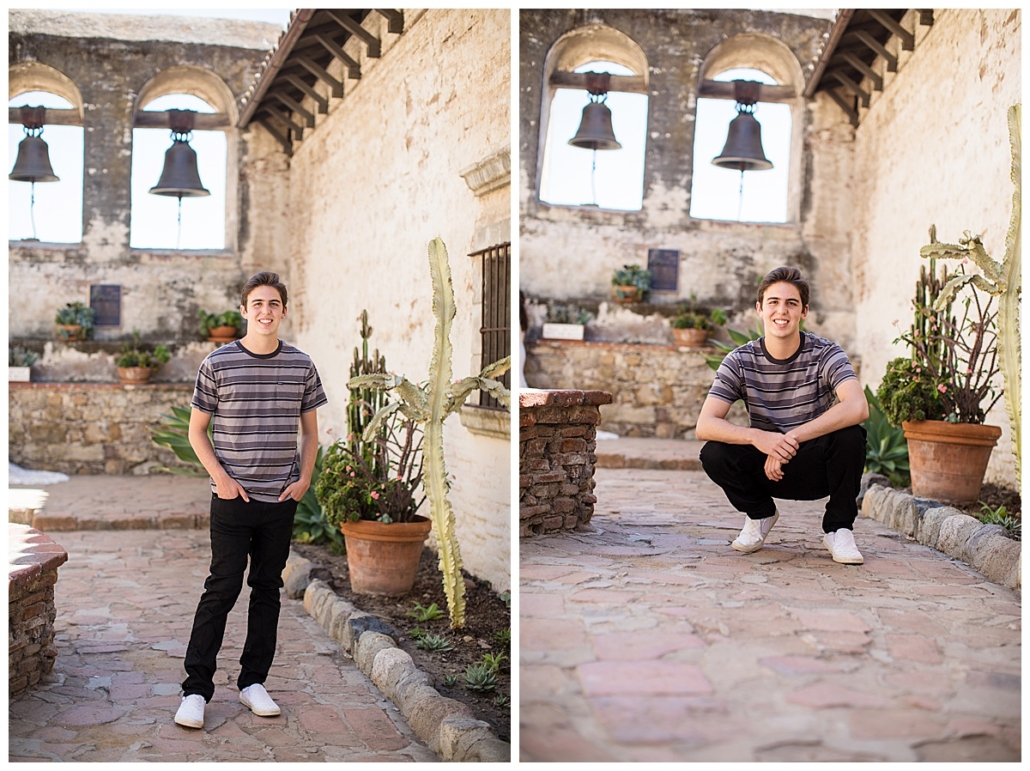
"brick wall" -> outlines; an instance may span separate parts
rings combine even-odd
[[[624,436],[656,437],[693,440],[698,415],[714,379],[714,373],[705,362],[703,353],[713,353],[714,349],[683,348],[670,345],[540,340],[527,343],[526,379],[531,387],[542,389],[567,389],[602,390],[611,394],[611,404],[601,409],[602,429]],[[733,422],[746,426],[748,422],[742,403],[732,406],[728,417]]]
[[[169,450],[151,442],[150,431],[159,424],[162,414],[170,414],[172,406],[188,406],[193,390],[192,384],[152,384],[137,386],[89,383],[9,383],[9,452],[11,461],[28,469],[42,469],[72,474],[114,474],[145,473],[148,465],[182,465]]]
[[[46,535],[28,526],[8,523],[9,557],[9,697],[13,697],[33,685],[52,671],[57,652],[53,645],[56,610],[54,602],[54,589],[58,576],[58,567],[68,560],[67,552]]]
[[[599,405],[611,403],[611,394],[600,391],[561,390],[520,392],[520,536],[571,530],[590,521],[596,499],[592,493],[595,482],[593,478],[595,464],[596,426],[600,420]]]

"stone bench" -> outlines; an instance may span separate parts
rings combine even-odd
[[[596,427],[600,420],[599,405],[612,403],[612,393],[601,391],[525,389],[519,393],[520,445],[520,536],[572,530],[589,523],[596,498],[592,493],[595,483],[593,478],[596,461]]]
[[[12,698],[37,682],[52,671],[57,652],[53,645],[56,610],[54,602],[54,591],[58,576],[58,568],[68,560],[67,551],[43,533],[26,525],[8,523],[9,555],[9,698]]]

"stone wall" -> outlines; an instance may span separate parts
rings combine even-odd
[[[520,283],[528,297],[600,301],[607,298],[612,270],[630,262],[646,265],[649,249],[674,249],[680,252],[678,289],[655,296],[656,302],[681,303],[695,293],[701,306],[727,308],[735,326],[753,326],[754,293],[761,276],[783,264],[799,266],[813,282],[812,310],[806,328],[849,347],[855,330],[850,287],[849,223],[850,179],[850,125],[828,98],[804,101],[792,107],[792,119],[799,130],[793,138],[791,199],[799,202],[786,224],[769,224],[696,219],[689,216],[696,112],[701,65],[712,50],[732,36],[751,35],[790,50],[800,77],[808,77],[826,41],[830,25],[826,18],[753,10],[666,9],[662,10],[592,9],[588,10],[524,10],[520,11],[519,182],[520,216]],[[646,55],[649,70],[647,131],[642,210],[625,212],[586,207],[550,205],[540,200],[538,190],[542,164],[541,144],[550,92],[544,80],[548,53],[563,34],[594,25],[614,29],[632,39]]]
[[[929,242],[928,229],[935,223],[939,241],[956,244],[965,229],[982,235],[985,249],[997,262],[1003,259],[1014,188],[1009,176],[1011,162],[1007,116],[1008,107],[1021,101],[1021,11],[1017,9],[952,9],[934,9],[934,24],[928,28],[917,23],[918,11],[909,11],[901,24],[915,34],[914,51],[901,50],[896,37],[890,41],[898,58],[897,73],[883,71],[882,59],[876,62],[885,83],[881,92],[865,86],[871,94],[869,109],[862,109],[854,143],[854,206],[852,240],[857,347],[866,365],[862,382],[876,388],[890,359],[906,354],[904,345],[892,343],[911,322],[911,303],[921,264],[919,248]],[[988,422],[1002,427],[1003,432],[985,479],[1014,488],[1016,479],[1009,424],[1003,401],[988,415]]]
[[[150,431],[157,427],[163,413],[170,414],[172,406],[188,407],[193,391],[193,384],[152,384],[137,386],[90,383],[9,383],[9,449],[11,461],[28,469],[42,469],[72,474],[146,474],[151,466],[185,466],[169,450],[152,443]]]
[[[57,655],[57,649],[53,646],[56,611],[54,601],[54,588],[58,579],[58,567],[68,560],[67,552],[46,535],[28,526],[8,523],[9,574],[9,698],[13,698],[51,672]]]
[[[595,485],[593,477],[596,460],[596,427],[600,420],[599,406],[610,403],[611,394],[600,391],[554,390],[550,391],[521,391],[519,404],[520,434],[520,536],[572,530],[590,522],[596,497],[591,493]]]
[[[255,264],[275,270],[278,261],[266,258],[286,253],[284,234],[273,227],[285,219],[284,201],[261,193],[251,197],[248,183],[281,185],[280,160],[264,161],[269,154],[280,157],[274,141],[262,127],[227,130],[226,247],[222,250],[135,249],[130,247],[130,188],[133,147],[133,117],[142,88],[172,68],[193,67],[205,69],[225,85],[230,103],[251,87],[259,66],[281,31],[276,25],[241,21],[71,13],[67,11],[15,10],[10,13],[9,66],[12,70],[41,65],[63,74],[81,94],[84,144],[82,243],[10,242],[9,271],[10,335],[17,338],[52,339],[55,311],[74,300],[88,304],[90,284],[122,285],[121,326],[96,330],[97,340],[127,339],[135,329],[146,339],[168,343],[197,340],[197,309],[218,313],[238,307],[240,287]],[[23,92],[29,81],[12,75],[12,87]],[[55,215],[41,210],[37,200],[36,218]]]
[[[700,410],[714,379],[714,373],[704,361],[704,353],[712,353],[714,349],[683,348],[671,345],[648,345],[590,342],[541,340],[527,344],[526,379],[532,388],[602,390],[611,394],[611,403],[601,408],[602,429],[624,436],[639,436],[675,439],[694,439],[694,430]],[[749,421],[741,403],[730,408],[729,419],[743,426]]]

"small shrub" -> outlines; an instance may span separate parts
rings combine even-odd
[[[511,630],[509,626],[508,628],[495,632],[493,636],[494,641],[503,646],[510,646],[511,638]]]
[[[406,615],[415,619],[420,623],[424,623],[430,621],[442,618],[444,614],[438,607],[436,603],[432,603],[429,607],[423,607],[419,602],[414,602],[414,610],[408,611]]]
[[[499,672],[502,667],[504,661],[508,660],[508,656],[501,654],[493,654],[487,653],[483,655],[482,663],[489,667],[494,673]]]

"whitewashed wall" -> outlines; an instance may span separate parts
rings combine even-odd
[[[358,316],[367,308],[373,329],[372,344],[386,354],[388,369],[417,382],[427,378],[434,331],[426,244],[439,235],[448,247],[458,308],[452,336],[455,379],[469,375],[478,345],[480,320],[474,300],[481,270],[467,254],[488,244],[477,243],[477,231],[493,211],[508,220],[506,199],[511,183],[485,197],[476,197],[459,173],[509,143],[510,63],[510,11],[505,9],[405,11],[404,35],[382,34],[382,58],[363,59],[361,81],[348,81],[346,94],[295,149],[290,172],[289,310],[293,340],[314,358],[330,401],[320,412],[322,429],[331,429],[337,438],[346,434],[347,383],[353,348],[360,343]],[[453,415],[445,426],[447,469],[456,478],[450,494],[466,569],[501,590],[510,589],[510,442],[471,433]]]
[[[1020,62],[1021,15],[1017,10],[934,10],[935,22],[931,28],[912,24],[911,13],[902,23],[917,32],[914,52],[899,52],[898,73],[886,73],[883,93],[874,93],[868,112],[863,111],[854,146],[854,224],[851,230],[857,347],[865,364],[861,380],[876,388],[890,359],[906,353],[904,344],[892,345],[901,328],[906,330],[911,322],[911,302],[921,263],[919,248],[929,242],[928,227],[936,223],[938,241],[956,243],[965,229],[982,235],[987,252],[999,262],[1003,257],[1012,199],[1007,110],[1021,99]],[[1008,416],[1000,402],[987,421],[1002,427],[1003,433],[988,470],[988,480],[1011,485],[1016,484]]]

